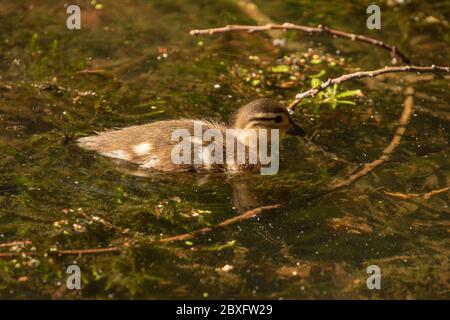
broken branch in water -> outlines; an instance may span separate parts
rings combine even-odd
[[[309,34],[315,33],[324,34],[329,34],[335,37],[346,38],[355,41],[365,42],[379,47],[389,51],[394,58],[397,58],[405,64],[409,64],[412,62],[402,53],[396,47],[379,40],[366,36],[337,30],[321,25],[314,27],[305,26],[292,24],[293,23],[285,23],[283,24],[268,24],[259,26],[243,25],[228,25],[224,27],[204,29],[195,29],[190,31],[190,35],[212,35],[216,33],[219,33],[235,31],[246,31],[250,33],[258,31],[277,30],[293,30],[305,32]]]
[[[302,93],[297,94],[294,100],[288,107],[289,110],[294,110],[297,105],[301,102],[301,100],[307,97],[315,97],[318,93],[335,84],[340,84],[343,82],[356,78],[364,78],[368,77],[372,78],[382,74],[400,72],[445,72],[450,73],[450,67],[445,67],[432,65],[428,67],[416,66],[391,67],[387,67],[380,69],[369,71],[361,71],[343,75],[339,77],[333,79],[329,79],[316,88],[312,88]]]
[[[382,191],[384,194],[390,196],[402,199],[423,199],[427,200],[428,199],[432,196],[450,191],[450,187],[444,187],[446,188],[436,189],[438,190],[433,190],[429,192],[421,194],[405,194],[398,192],[394,192]]]

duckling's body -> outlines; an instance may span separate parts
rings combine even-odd
[[[216,140],[208,141],[196,138],[194,127],[201,125],[202,136],[208,129],[215,129],[225,137],[227,129],[225,123],[202,120],[183,119],[163,121],[143,125],[133,126],[117,130],[112,130],[79,139],[77,144],[82,148],[95,151],[104,156],[127,161],[135,164],[144,169],[151,169],[161,171],[199,171],[232,172],[248,171],[259,167],[259,163],[253,164],[248,162],[248,156],[242,164],[226,163],[174,163],[173,158],[173,149],[179,142],[172,139],[173,132],[178,129],[183,129],[190,133],[192,143],[206,147],[212,143],[222,143]],[[299,135],[304,133],[293,121],[284,107],[279,103],[266,99],[258,99],[241,108],[236,115],[233,128],[242,130],[255,129],[279,129],[281,137],[287,132]],[[217,150],[223,150],[223,159],[226,159],[226,147]],[[196,151],[194,146],[191,150],[192,159]],[[237,144],[246,142],[238,140]],[[225,138],[222,144],[225,145]]]
[[[106,131],[94,136],[85,137],[78,140],[78,145],[84,149],[96,151],[101,155],[131,162],[138,165],[144,169],[152,169],[162,171],[187,171],[194,170],[198,171],[202,169],[204,165],[178,164],[173,163],[171,156],[173,148],[179,141],[171,141],[171,133],[178,129],[184,129],[188,130],[191,136],[194,136],[194,122],[201,123],[203,132],[209,129],[218,129],[225,133],[226,126],[222,123],[217,123],[201,120],[181,119],[183,120],[171,120],[152,123],[143,125],[133,126],[117,130]],[[226,169],[215,168],[215,171],[226,171]],[[206,146],[208,144],[202,141],[202,145]]]

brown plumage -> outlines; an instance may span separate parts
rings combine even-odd
[[[143,169],[150,169],[162,171],[215,171],[222,172],[251,170],[259,166],[247,164],[230,166],[226,164],[177,164],[172,161],[172,150],[180,141],[172,141],[172,133],[177,129],[186,129],[193,138],[194,134],[194,122],[201,123],[202,127],[202,133],[209,129],[216,129],[224,135],[227,128],[224,123],[201,120],[183,119],[163,121],[107,131],[91,136],[81,138],[76,142],[81,148],[98,152],[101,155],[127,161],[138,165]],[[253,101],[239,109],[235,116],[232,128],[245,130],[250,129],[279,129],[281,139],[285,134],[304,135],[303,130],[296,125],[283,105],[271,100],[262,98]],[[209,145],[211,141],[193,141],[192,144],[198,143],[205,147]],[[224,159],[226,148],[223,147]],[[192,154],[195,148],[192,147]]]

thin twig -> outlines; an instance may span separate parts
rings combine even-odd
[[[120,251],[120,247],[115,246],[115,247],[98,248],[90,249],[83,249],[65,250],[61,250],[57,251],[57,254],[64,255],[74,255],[89,254],[93,254],[109,252],[115,252]]]
[[[346,179],[335,183],[329,189],[325,191],[326,194],[330,193],[342,188],[350,185],[360,178],[366,175],[376,168],[384,163],[389,160],[391,155],[399,145],[404,134],[406,130],[406,127],[410,120],[413,113],[414,107],[414,100],[413,98],[414,90],[412,87],[408,87],[405,91],[406,99],[405,97],[403,111],[399,120],[398,128],[396,129],[395,134],[390,143],[383,151],[381,157],[371,162],[364,165],[360,170],[355,173],[351,175]]]
[[[28,240],[24,240],[20,241],[15,241],[7,243],[4,243],[0,244],[0,247],[9,247],[19,245],[23,245],[32,244],[32,241]]]
[[[274,204],[276,205],[271,205],[259,207],[245,212],[242,214],[229,219],[225,220],[218,224],[212,227],[208,227],[200,229],[195,230],[187,233],[175,236],[160,239],[157,241],[163,243],[167,242],[180,241],[189,239],[195,236],[209,232],[219,228],[224,228],[235,223],[255,217],[261,215],[266,212],[281,208],[282,206],[278,204]]]
[[[346,38],[355,41],[359,41],[371,44],[387,50],[395,57],[399,59],[406,64],[411,64],[410,60],[401,52],[396,47],[379,40],[366,36],[337,30],[321,25],[314,27],[305,26],[292,24],[293,23],[286,23],[282,24],[268,24],[259,26],[243,25],[228,25],[224,27],[204,29],[197,29],[189,31],[191,35],[200,35],[204,34],[208,35],[212,35],[216,33],[220,33],[234,31],[246,31],[250,33],[258,31],[277,30],[293,30],[305,32],[309,34],[315,33],[324,34],[329,34],[336,37]]]
[[[445,67],[432,65],[428,67],[416,66],[391,67],[387,67],[380,69],[369,71],[361,71],[353,73],[343,75],[339,77],[333,79],[329,79],[316,88],[312,88],[302,93],[297,94],[294,100],[288,107],[289,110],[294,110],[297,105],[301,102],[301,100],[307,97],[313,97],[323,90],[336,84],[340,84],[343,82],[356,78],[365,78],[367,77],[372,78],[382,74],[398,72],[445,72],[450,73],[450,67]]]
[[[446,188],[436,189],[438,190],[433,190],[429,192],[421,194],[406,194],[398,192],[394,192],[382,191],[384,194],[390,196],[402,199],[423,199],[427,200],[428,199],[432,196],[450,191],[450,187],[444,187]]]

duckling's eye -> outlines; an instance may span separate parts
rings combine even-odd
[[[282,116],[276,116],[274,119],[275,123],[281,123],[283,120]]]

